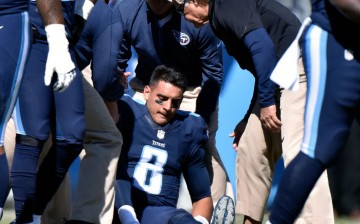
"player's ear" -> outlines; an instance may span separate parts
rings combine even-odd
[[[147,84],[144,88],[143,95],[144,93],[144,100],[147,101],[149,97],[151,90],[150,86],[148,85]]]

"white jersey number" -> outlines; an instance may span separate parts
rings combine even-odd
[[[151,194],[158,194],[161,192],[162,182],[162,178],[163,168],[166,163],[168,156],[167,151],[147,145],[144,145],[141,157],[138,163],[135,168],[133,176],[136,181],[135,181],[134,185],[138,188],[143,190]]]

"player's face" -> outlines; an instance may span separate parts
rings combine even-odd
[[[157,85],[151,86],[145,86],[144,91],[144,97],[146,101],[146,104],[153,121],[159,125],[165,125],[175,116],[176,112],[180,105],[183,97],[183,91],[179,88],[169,83],[163,82],[165,81],[160,81]]]
[[[173,3],[180,13],[183,14],[186,19],[191,22],[197,27],[200,27],[209,22],[208,13],[208,3],[205,1],[198,1],[200,2],[190,0],[186,0],[182,3],[184,4],[179,4],[175,1],[173,0]]]

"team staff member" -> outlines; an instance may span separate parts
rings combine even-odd
[[[14,106],[21,81],[30,47],[31,36],[30,33],[30,26],[28,12],[29,0],[21,1],[2,1],[0,4],[0,17],[1,29],[0,34],[2,39],[0,48],[1,66],[0,72],[2,97],[0,112],[0,147],[1,167],[0,172],[5,181],[1,181],[0,192],[0,200],[6,199],[8,190],[7,183],[8,171],[7,162],[4,153],[4,135],[6,125]],[[59,48],[51,49],[48,53],[49,62],[47,65],[47,71],[45,74],[45,84],[50,85],[51,76],[55,70],[58,74],[56,83],[54,87],[58,90],[65,90],[71,82],[73,78],[73,73],[74,65],[67,49],[67,42],[62,42],[58,40],[66,39],[63,27],[63,16],[61,11],[57,6],[61,3],[56,0],[50,1],[36,0],[39,5],[39,11],[42,15],[44,21],[48,28],[47,33],[50,36],[58,36],[53,40],[52,44],[57,45]],[[59,55],[64,60],[60,61],[55,60]],[[2,215],[2,208],[0,208],[0,219]],[[12,40],[6,41],[7,38]]]
[[[255,89],[250,107],[245,117],[238,125],[235,131],[235,138],[234,147],[237,151],[236,169],[237,173],[237,212],[244,215],[244,223],[261,223],[269,194],[275,162],[283,151],[285,166],[299,150],[302,137],[304,103],[306,88],[306,81],[304,72],[300,72],[301,85],[299,92],[293,93],[286,91],[275,94],[275,87],[269,78],[278,60],[295,38],[300,26],[299,20],[287,8],[272,0],[230,0],[226,1],[214,0],[177,1],[173,0],[178,8],[184,13],[185,17],[197,26],[209,23],[215,34],[223,41],[228,53],[234,57],[242,68],[250,71],[255,76]],[[313,192],[313,199],[307,204],[301,217],[302,221],[308,223],[333,223],[333,212],[327,178],[325,175],[318,186],[317,190]],[[281,113],[282,122],[278,119]]]
[[[270,217],[270,222],[274,224],[292,223],[299,214],[314,185],[325,169],[331,165],[345,145],[354,118],[359,118],[360,92],[360,45],[359,41],[360,35],[360,1],[347,0],[343,1],[335,0],[312,0],[312,12],[311,16],[312,22],[303,34],[301,41],[305,66],[308,76],[308,91],[305,115],[305,132],[301,150],[287,168],[281,179]]]
[[[200,114],[205,120],[209,128],[209,136],[210,140],[207,146],[208,167],[210,174],[214,179],[212,182],[212,195],[215,203],[220,197],[226,193],[227,175],[215,145],[215,137],[218,126],[218,100],[223,72],[221,43],[214,35],[209,26],[205,26],[201,29],[197,29],[180,15],[169,1],[165,0],[134,0],[132,1],[119,1],[114,6],[114,27],[118,32],[122,32],[122,38],[118,40],[119,47],[118,62],[118,67],[120,72],[126,72],[127,63],[131,56],[131,47],[133,47],[138,56],[138,63],[135,69],[136,76],[129,83],[135,92],[134,99],[138,99],[143,100],[143,87],[149,83],[151,73],[155,67],[162,64],[172,67],[186,75],[188,82],[188,88],[184,95],[184,99],[180,107],[181,110],[191,111]]]
[[[117,176],[116,207],[122,224],[137,223],[155,223],[159,224],[172,223],[209,223],[213,208],[210,189],[210,179],[204,161],[205,152],[204,147],[208,140],[206,124],[200,116],[192,113],[177,111],[180,106],[186,86],[186,78],[182,74],[164,66],[158,66],[153,72],[149,84],[144,87],[144,97],[146,104],[141,104],[126,95],[119,101],[120,115],[121,119],[117,125],[124,136],[124,146],[120,156]],[[179,192],[180,179],[182,172],[187,183],[193,204],[192,215],[185,210],[176,208]]]

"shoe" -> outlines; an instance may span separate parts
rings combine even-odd
[[[231,197],[224,195],[226,196],[222,196],[217,203],[214,210],[212,219],[211,224],[233,224],[235,220],[235,207],[233,199]]]
[[[8,224],[16,224],[16,221],[14,219],[13,221]]]

